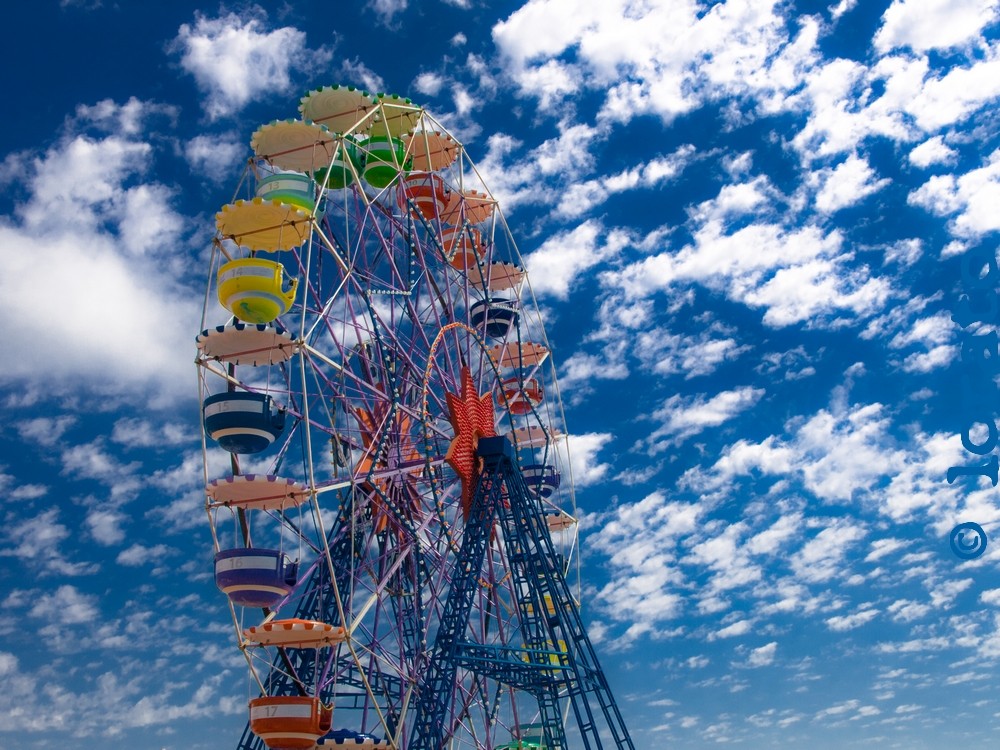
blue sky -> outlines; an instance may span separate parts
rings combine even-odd
[[[998,404],[992,377],[963,387],[962,341],[992,326],[961,328],[950,319],[963,288],[961,258],[972,251],[995,252],[1000,228],[1000,45],[997,0],[638,2],[381,0],[351,4],[226,5],[68,1],[8,7],[0,210],[0,309],[5,318],[0,483],[5,495],[0,542],[0,747],[50,747],[54,742],[113,748],[234,747],[245,722],[245,670],[211,574],[211,539],[205,519],[195,355],[215,212],[230,199],[259,124],[294,116],[299,98],[312,87],[340,83],[410,96],[460,139],[504,211],[547,325],[571,438],[583,546],[584,614],[637,747],[940,747],[995,743],[1000,730],[996,669],[1000,653],[1000,542],[966,562],[949,550],[949,531],[969,520],[1000,537],[999,491],[983,479],[946,482],[947,468],[980,460],[961,443],[972,413],[994,418]],[[966,437],[987,444],[985,422]]]

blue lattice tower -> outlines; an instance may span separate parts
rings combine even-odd
[[[579,610],[559,565],[539,500],[528,488],[517,465],[512,444],[505,438],[480,438],[476,452],[482,464],[427,672],[418,692],[412,736],[406,750],[440,750],[446,744],[444,708],[450,703],[458,669],[467,669],[533,695],[537,701],[547,750],[568,750],[560,707],[568,700],[584,749],[635,749],[582,622]],[[478,644],[468,639],[469,621],[485,557],[498,524],[508,552],[508,561],[518,589],[526,594],[520,605],[519,622],[525,648]]]

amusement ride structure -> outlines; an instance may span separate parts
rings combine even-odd
[[[352,747],[408,750],[634,748],[580,617],[575,510],[555,375],[541,321],[503,215],[460,144],[422,108],[403,98],[332,85],[302,97],[299,118],[262,125],[251,137],[252,154],[233,200],[218,213],[197,360],[204,426],[206,506],[215,545],[215,581],[228,600],[237,642],[249,666],[249,720],[238,749]]]

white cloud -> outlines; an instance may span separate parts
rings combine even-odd
[[[591,16],[601,6],[593,5],[579,7],[568,0],[544,0],[540,2],[529,2],[514,13],[505,21],[497,23],[492,30],[493,38],[503,52],[518,62],[522,62],[558,53],[575,42],[594,20]]]
[[[656,492],[633,503],[622,504],[610,511],[598,530],[588,537],[588,547],[607,555],[612,571],[612,580],[599,591],[597,598],[603,611],[616,622],[642,624],[648,632],[653,632],[681,612],[684,599],[681,590],[684,578],[677,564],[679,539],[694,531],[705,510],[698,505],[667,500],[664,494]]]
[[[891,350],[905,349],[915,345],[920,346],[924,351],[908,354],[902,365],[902,369],[908,372],[925,372],[949,365],[957,356],[957,347],[951,344],[955,334],[955,328],[948,314],[942,313],[926,317],[915,317],[909,323],[909,330],[899,331],[888,343]]]
[[[764,389],[745,386],[735,389],[721,392],[710,398],[699,395],[693,397],[671,396],[652,415],[653,420],[660,422],[660,426],[650,434],[651,451],[655,453],[664,450],[673,445],[677,445],[709,428],[721,425],[756,405],[765,392]]]
[[[568,95],[576,93],[582,88],[583,80],[582,72],[575,66],[569,65],[556,60],[548,60],[542,64],[522,70],[517,77],[517,84],[522,91],[538,100],[538,108],[542,111],[553,111]]]
[[[805,92],[785,104],[788,108],[807,112],[807,124],[793,137],[793,144],[806,160],[838,154],[855,152],[862,141],[871,136],[881,136],[896,141],[908,141],[914,137],[913,128],[905,112],[920,91],[928,69],[926,61],[897,58],[884,58],[869,68],[860,63],[839,58],[815,66],[805,81]],[[876,82],[881,86],[881,95],[874,97],[871,86]]]
[[[519,204],[529,201],[540,200],[544,197],[537,184],[537,168],[530,156],[521,152],[524,143],[506,133],[494,133],[487,138],[485,155],[480,157],[477,163],[477,169],[492,194],[499,202],[505,214],[509,216]]]
[[[175,106],[140,100],[133,96],[124,104],[120,105],[112,99],[104,99],[94,105],[81,104],[77,106],[75,115],[78,122],[94,126],[108,133],[118,133],[125,136],[134,137],[140,136],[150,119],[157,116],[166,117],[174,124],[179,113]]]
[[[954,501],[954,489],[940,487],[940,477],[944,476],[948,467],[960,461],[958,438],[917,435],[914,439],[920,450],[906,450],[891,437],[891,422],[881,404],[844,406],[835,404],[832,410],[821,410],[810,418],[788,423],[788,437],[770,436],[758,443],[740,440],[728,447],[710,469],[692,468],[680,478],[681,487],[703,493],[728,491],[736,477],[760,475],[796,481],[817,498],[831,503],[848,502],[870,502],[889,516],[901,519],[917,508],[930,505],[934,514],[945,513]]]
[[[609,464],[601,462],[598,457],[599,452],[611,441],[612,435],[608,433],[586,433],[582,434],[572,434],[567,437],[569,459],[572,463],[573,477],[575,486],[583,487],[597,483],[603,478],[610,468]],[[565,459],[565,449],[560,441],[558,448]]]
[[[245,156],[247,150],[244,144],[240,143],[232,132],[222,134],[204,134],[196,136],[184,144],[184,154],[192,171],[205,177],[210,181],[217,184],[230,179],[236,172],[235,168]]]
[[[730,607],[727,597],[731,591],[742,589],[760,580],[763,575],[762,568],[751,560],[748,546],[743,544],[749,526],[744,521],[727,525],[721,532],[703,539],[691,547],[690,556],[685,562],[703,565],[713,572],[708,584],[699,594],[698,610],[707,614],[726,611]]]
[[[822,592],[812,596],[808,587],[790,577],[785,577],[772,584],[759,586],[756,592],[761,600],[762,604],[759,608],[760,614],[798,613],[809,615],[829,609],[833,605],[831,601],[832,597],[831,592]]]
[[[111,546],[120,543],[125,537],[125,533],[121,525],[129,519],[124,514],[111,508],[96,507],[89,510],[85,519],[85,523],[93,539],[103,546]]]
[[[758,214],[767,209],[768,205],[781,198],[767,176],[759,175],[748,181],[723,185],[716,197],[701,202],[688,210],[692,220],[702,225],[710,223],[720,225],[731,219]]]
[[[49,487],[39,484],[22,484],[9,491],[7,496],[12,500],[19,501],[36,499],[47,495],[49,491]]]
[[[82,592],[74,586],[66,584],[60,586],[50,593],[38,592],[32,597],[32,604],[28,613],[33,617],[55,622],[66,625],[77,625],[95,621],[99,615],[99,610],[97,606],[97,597]]]
[[[755,621],[732,610],[720,618],[737,600],[746,602],[749,594],[759,613],[801,611],[808,614],[823,606],[830,607],[829,596],[811,596],[806,586],[786,578],[774,586],[760,557],[789,559],[791,550],[799,548],[807,532],[801,511],[791,511],[786,502],[766,519],[752,512],[735,524],[712,517],[713,501],[707,497],[694,504],[667,499],[664,493],[655,492],[635,502],[617,505],[594,524],[598,529],[587,537],[587,547],[605,555],[611,580],[601,588],[597,600],[602,612],[613,621],[630,626],[620,647],[626,647],[642,635],[666,638],[669,622],[683,616],[688,623],[692,614],[707,617],[708,641],[742,636],[754,630]],[[754,658],[762,665],[773,656],[775,647],[766,647]],[[814,554],[806,548],[804,554],[829,563],[830,553]],[[695,612],[684,613],[694,599]],[[779,603],[763,605],[776,597]]]
[[[830,630],[837,632],[842,632],[855,629],[874,619],[879,613],[878,609],[870,608],[865,608],[851,615],[835,616],[826,619],[825,621]]]
[[[668,156],[656,158],[646,163],[612,175],[607,175],[577,183],[570,183],[562,190],[556,209],[556,215],[567,218],[574,218],[585,214],[608,199],[611,195],[643,187],[650,188],[675,178],[681,173],[694,154],[694,149],[689,145],[684,145]]]
[[[908,203],[924,208],[937,216],[953,216],[950,229],[960,237],[976,237],[1000,228],[1000,214],[995,210],[1000,201],[1000,148],[988,156],[985,165],[961,175],[936,175],[908,195]]]
[[[787,229],[777,224],[751,223],[729,233],[719,221],[711,220],[693,230],[693,243],[675,252],[660,253],[627,265],[621,270],[600,274],[605,287],[621,288],[629,299],[647,296],[658,291],[671,293],[693,283],[724,294],[733,301],[765,310],[763,321],[769,326],[782,327],[805,321],[820,327],[827,316],[838,314],[869,315],[883,305],[889,290],[884,280],[870,276],[867,268],[851,263],[853,256],[843,250],[844,237],[837,231],[825,233],[817,227],[808,225]],[[744,252],[750,246],[755,252]]]
[[[666,121],[692,109],[707,98],[769,87],[768,65],[785,40],[784,23],[772,2],[750,3],[730,2],[716,5],[706,12],[694,1],[637,5],[620,1],[580,5],[564,0],[533,0],[493,27],[493,39],[507,62],[509,72],[525,96],[538,96],[547,105],[574,85],[608,89],[603,115],[623,122],[642,113],[654,113]],[[561,59],[570,48],[575,52],[573,64]]]
[[[755,535],[747,541],[746,548],[748,552],[757,555],[768,555],[783,554],[789,543],[803,532],[804,520],[802,515],[799,511],[782,516],[768,528]]]
[[[1000,61],[994,52],[989,59],[975,62],[968,67],[955,67],[939,78],[929,78],[906,106],[905,111],[913,116],[920,127],[927,131],[932,131],[961,121],[1000,96]]]
[[[837,5],[830,8],[831,18],[836,21],[837,20],[846,13],[850,12],[857,4],[858,0],[840,0]]]
[[[162,562],[162,558],[169,556],[175,551],[166,545],[158,544],[147,547],[137,543],[121,551],[116,558],[116,564],[131,567],[135,567],[147,564],[157,565]]]
[[[956,351],[955,347],[947,346],[937,346],[927,352],[919,352],[907,356],[903,363],[903,370],[907,372],[913,372],[926,373],[932,370],[948,366],[956,359],[955,355]]]
[[[184,227],[184,219],[170,208],[173,191],[160,184],[144,184],[131,187],[126,190],[123,197],[123,205],[118,229],[121,242],[126,252],[132,255],[147,255],[159,250],[163,247],[180,245],[180,236]]]
[[[914,265],[924,254],[924,242],[919,238],[908,238],[898,240],[890,244],[885,247],[885,258],[883,265],[897,264],[903,268],[908,268]]]
[[[684,614],[684,602],[694,600],[696,614],[707,616],[729,612],[707,637],[712,640],[745,635],[754,628],[754,620],[730,610],[746,605],[748,594],[757,614],[821,612],[827,628],[839,633],[861,627],[884,612],[898,622],[914,621],[928,614],[927,607],[950,606],[969,581],[938,581],[930,586],[930,605],[900,599],[892,605],[859,602],[848,612],[832,612],[847,603],[827,590],[833,581],[862,583],[866,577],[853,569],[859,557],[875,564],[912,545],[884,535],[864,545],[875,526],[852,515],[821,519],[805,515],[805,504],[815,497],[835,503],[858,503],[889,518],[907,513],[896,498],[906,495],[919,508],[933,484],[938,494],[927,507],[931,518],[938,518],[954,500],[954,493],[940,485],[955,446],[943,453],[937,438],[917,435],[912,439],[924,450],[913,452],[896,446],[887,410],[879,404],[846,406],[844,390],[837,390],[831,410],[822,410],[809,419],[790,419],[785,437],[773,435],[756,444],[742,439],[725,450],[714,466],[692,468],[681,477],[677,489],[699,495],[698,504],[669,501],[659,492],[634,503],[622,503],[604,515],[603,526],[589,537],[588,546],[606,557],[612,579],[598,595],[599,607],[617,622],[638,625],[619,646],[624,648],[642,636],[663,637],[665,623]],[[759,502],[751,504],[738,522],[712,516],[711,510],[730,496],[745,497],[750,485]],[[766,575],[760,558],[777,558],[793,575],[776,581]],[[900,563],[924,577],[929,573],[912,560]],[[976,517],[990,517],[983,508],[971,511]],[[806,501],[793,501],[802,487]],[[693,597],[690,588],[696,579],[698,592]],[[896,485],[904,477],[909,485]]]
[[[17,156],[19,176],[29,187],[28,200],[17,205],[17,212],[27,226],[33,229],[65,225],[75,221],[84,229],[90,229],[97,221],[121,219],[127,181],[145,173],[152,154],[151,144],[113,134],[102,138],[93,138],[83,135],[70,135],[41,155],[26,154]]]
[[[812,376],[816,372],[814,367],[808,363],[811,358],[802,345],[795,348],[781,352],[766,353],[760,356],[760,364],[754,369],[758,374],[780,375],[782,380],[797,380]]]
[[[326,51],[307,51],[305,32],[289,27],[266,31],[262,10],[254,8],[255,17],[245,18],[233,12],[215,19],[196,13],[194,24],[182,24],[169,49],[180,54],[182,67],[193,76],[206,97],[204,107],[211,120],[233,115],[250,103],[274,93],[287,93],[292,90],[292,72],[329,62],[331,55]]]
[[[751,631],[752,621],[745,619],[741,619],[723,628],[708,635],[708,640],[711,641],[723,638],[728,638],[741,636],[746,634]]]
[[[530,202],[532,206],[561,205],[568,186],[575,184],[584,176],[592,173],[594,158],[591,151],[598,142],[606,136],[606,131],[589,125],[577,124],[567,119],[557,122],[557,134],[542,141],[528,151],[523,151],[524,143],[505,133],[495,133],[487,138],[487,153],[476,165],[477,171],[507,215],[520,205]],[[480,89],[490,86],[481,82]]]
[[[128,448],[149,447],[169,447],[198,440],[198,431],[189,424],[173,423],[154,423],[146,419],[135,417],[123,417],[115,422],[111,436],[112,441]]]
[[[385,91],[385,84],[383,79],[374,71],[357,58],[352,59],[344,59],[341,63],[340,69],[344,79],[355,82],[369,91],[377,93]]]
[[[197,310],[190,304],[191,294],[173,274],[183,279],[183,252],[164,257],[154,249],[178,245],[184,222],[171,208],[171,193],[159,183],[140,182],[153,153],[150,144],[114,134],[98,139],[70,133],[41,155],[16,154],[24,198],[14,218],[0,219],[0,258],[8,272],[0,276],[0,313],[18,335],[10,338],[0,380],[36,379],[38,372],[46,371],[54,384],[132,395],[156,383],[153,391],[167,398],[177,394],[191,361],[191,335],[197,328]]]
[[[791,561],[792,568],[800,579],[808,582],[817,583],[829,581],[842,573],[845,558],[849,548],[865,536],[865,528],[846,520],[841,520],[824,529],[800,549],[793,557]]]
[[[857,62],[838,59],[815,65],[805,82],[804,92],[784,102],[781,107],[806,113],[808,119],[805,125],[793,138],[793,144],[806,160],[853,152],[869,137],[883,137],[899,142],[911,142],[946,126],[961,122],[1000,95],[997,69],[1000,65],[993,51],[967,66],[932,70],[926,57],[888,56],[869,67]]]
[[[67,733],[95,744],[116,744],[129,729],[144,728],[145,736],[151,736],[150,726],[169,733],[179,720],[189,724],[194,719],[217,721],[220,716],[234,717],[246,711],[246,703],[226,694],[231,684],[231,673],[225,661],[219,658],[217,638],[192,639],[171,631],[172,655],[140,660],[134,657],[134,648],[151,626],[148,617],[130,633],[115,632],[115,625],[101,622],[92,601],[81,601],[81,593],[61,589],[54,595],[32,591],[53,607],[68,606],[62,617],[50,616],[43,620],[36,642],[66,646],[66,657],[93,649],[102,655],[99,667],[86,670],[82,681],[75,670],[66,668],[66,658],[43,660],[32,673],[28,666],[39,663],[39,656],[20,664],[15,657],[0,653],[7,689],[0,696],[0,732],[21,734]],[[178,655],[199,652],[203,663],[192,665]],[[184,661],[183,671],[178,671],[170,661]],[[51,649],[40,654],[41,660],[50,655]]]
[[[592,381],[600,379],[607,380],[622,380],[628,377],[629,373],[628,367],[622,359],[624,355],[619,346],[617,356],[611,351],[606,351],[604,356],[600,356],[581,352],[577,352],[567,358],[560,368],[559,382],[561,390],[565,393],[572,393],[574,388],[585,390]]]
[[[589,220],[570,231],[549,236],[540,247],[524,258],[532,291],[541,296],[549,294],[563,301],[569,297],[572,285],[586,270],[617,256],[629,241],[628,235],[622,230],[605,231],[597,220]]]
[[[775,657],[777,646],[777,642],[771,642],[763,646],[751,650],[748,660],[748,666],[753,667],[759,667],[771,665]]]
[[[369,5],[379,17],[384,24],[391,24],[394,16],[405,11],[408,6],[408,0],[369,0]]]
[[[808,118],[791,142],[805,160],[853,152],[869,137],[882,137],[908,143],[945,125],[958,122],[1000,95],[1000,77],[995,52],[991,49],[967,67],[932,68],[923,52],[966,44],[987,47],[979,33],[997,17],[997,0],[896,0],[886,13],[875,45],[885,54],[869,65],[841,58],[823,59],[819,37],[826,31],[819,16],[797,16],[793,31],[779,3],[730,1],[715,4],[707,11],[694,1],[638,5],[621,0],[578,7],[567,0],[532,0],[493,27],[493,37],[508,71],[523,96],[536,98],[544,111],[564,112],[557,104],[584,87],[605,92],[599,123],[626,122],[645,114],[655,114],[667,122],[716,100],[732,100],[736,120],[789,112]],[[854,5],[843,1],[830,12],[835,20]],[[891,53],[898,46],[905,46],[919,55]]]
[[[630,487],[646,483],[656,476],[662,468],[662,464],[645,461],[640,466],[628,466],[614,475],[613,480],[626,487]]]
[[[874,38],[874,47],[883,54],[896,47],[908,47],[915,52],[924,52],[935,49],[947,49],[965,44],[979,37],[982,30],[997,19],[999,5],[997,0],[894,0],[882,17],[883,23]]]
[[[922,618],[936,609],[932,605],[921,603],[906,599],[901,599],[894,602],[887,607],[887,611],[892,615],[894,620],[901,622],[910,622]]]
[[[931,600],[930,603],[933,608],[940,610],[942,607],[949,608],[953,606],[955,598],[962,592],[969,588],[975,581],[970,578],[943,581],[930,586],[929,591]]]
[[[0,677],[8,677],[17,673],[18,669],[18,660],[15,655],[7,652],[0,652]]]
[[[956,151],[947,145],[941,135],[937,135],[928,139],[911,150],[908,158],[911,164],[922,169],[936,164],[949,164],[954,162],[958,155]]]
[[[864,558],[866,562],[873,562],[902,549],[907,549],[911,543],[895,538],[873,540],[870,546],[872,551]]]
[[[59,508],[50,508],[34,516],[8,523],[3,532],[9,546],[0,548],[0,557],[12,557],[22,560],[36,560],[39,564],[38,573],[43,576],[52,575],[62,577],[90,575],[99,570],[96,564],[84,562],[71,562],[64,557],[62,543],[70,538],[70,531],[59,519]]]
[[[859,203],[866,197],[880,190],[891,182],[889,179],[876,179],[876,173],[863,157],[853,154],[832,169],[824,170],[813,174],[818,178],[822,185],[815,198],[815,207],[823,213],[830,213]]]
[[[560,122],[558,136],[544,141],[532,151],[531,158],[537,167],[539,174],[543,176],[557,176],[563,179],[585,173],[591,170],[593,158],[589,151],[604,134],[598,129],[588,125]]]
[[[802,457],[801,472],[805,486],[819,498],[831,501],[849,501],[857,490],[876,486],[882,478],[895,475],[904,470],[908,456],[904,449],[894,447],[888,436],[890,423],[881,404],[858,406],[844,413],[820,412],[802,425],[796,433],[795,446]]]
[[[770,436],[760,443],[755,444],[743,439],[727,447],[710,471],[698,470],[688,470],[681,478],[679,483],[682,488],[702,493],[718,490],[728,485],[733,477],[747,474],[755,470],[766,475],[782,475],[792,471],[797,459],[796,452],[790,447],[784,444],[775,436]]]
[[[914,295],[900,301],[896,304],[888,307],[877,316],[873,317],[864,330],[859,333],[860,337],[865,340],[877,337],[888,339],[912,328],[914,319],[922,317],[928,317],[925,311],[934,303],[940,301],[943,296],[940,292],[930,296]]]
[[[861,705],[860,701],[852,699],[829,707],[816,713],[815,718],[820,719],[830,716],[838,716],[855,710]]]
[[[456,85],[452,91],[452,98],[456,113],[459,117],[466,118],[474,109],[478,103],[476,99],[462,86]]]
[[[600,324],[598,329],[590,335],[591,340],[607,342],[612,345],[620,345],[622,332],[636,333],[654,324],[657,318],[657,310],[650,299],[633,298],[629,299],[619,293],[606,297],[601,303],[597,316]],[[685,295],[677,295],[682,298],[674,310],[668,308],[668,312],[674,312],[682,307],[685,302],[689,301]],[[602,286],[606,287],[602,279]]]
[[[908,202],[912,205],[917,205],[926,209],[937,215],[947,215],[959,211],[962,205],[957,194],[956,178],[952,175],[935,175],[908,196]]]
[[[133,475],[139,466],[138,462],[122,463],[115,454],[106,450],[104,438],[98,438],[89,443],[64,447],[60,455],[63,474],[95,480],[110,484],[116,483]]]
[[[36,417],[17,424],[18,432],[22,439],[29,440],[45,447],[52,447],[59,443],[67,430],[77,422],[77,417],[73,415],[66,415],[58,417]]]
[[[638,333],[634,351],[646,367],[657,373],[665,375],[683,373],[686,379],[709,375],[717,370],[722,363],[735,361],[751,349],[750,345],[739,345],[735,339],[725,335],[726,329],[719,326],[710,326],[693,336],[670,333],[660,327]]]
[[[425,72],[418,75],[414,80],[412,85],[414,90],[426,96],[437,96],[440,91],[446,83],[446,79],[437,73]]]

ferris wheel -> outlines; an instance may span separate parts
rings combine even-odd
[[[476,449],[481,439],[498,435],[510,446],[510,463],[544,523],[544,552],[576,607],[576,513],[562,430],[564,420],[548,343],[516,246],[495,200],[460,144],[426,110],[403,98],[332,85],[303,96],[297,117],[257,128],[236,196],[218,212],[197,359],[204,425],[206,507],[215,545],[215,580],[229,602],[237,643],[249,665],[249,721],[239,748],[321,748],[340,744],[413,749],[415,713],[431,711],[444,743],[453,748],[514,748],[558,744],[538,701],[509,680],[465,662],[448,671],[447,684],[430,701],[424,679],[446,634],[445,617],[483,466]],[[481,646],[541,664],[537,673],[550,676],[566,668],[568,643],[552,636],[526,652],[524,619],[556,609],[550,594],[531,596],[533,571],[523,563],[524,548],[493,529],[470,587],[463,635]],[[220,455],[228,458],[229,470],[217,476]]]

